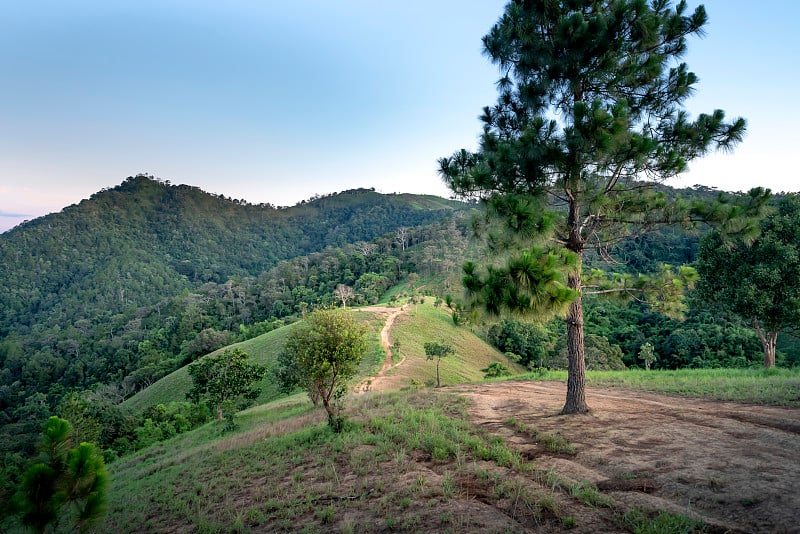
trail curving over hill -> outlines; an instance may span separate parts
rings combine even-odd
[[[365,378],[357,387],[356,392],[361,393],[373,390],[374,391],[390,389],[383,386],[385,376],[390,369],[395,368],[403,364],[406,357],[401,355],[401,360],[397,363],[393,365],[393,359],[390,338],[392,328],[396,318],[407,311],[407,304],[398,308],[394,308],[378,306],[367,307],[357,309],[360,311],[368,311],[380,314],[387,319],[380,333],[381,344],[384,349],[386,356],[384,363],[380,371],[372,377]]]

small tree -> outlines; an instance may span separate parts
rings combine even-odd
[[[70,450],[71,424],[66,420],[53,416],[46,423],[41,444],[42,460],[29,466],[23,475],[21,487],[16,498],[21,514],[21,523],[39,532],[45,532],[50,524],[56,528],[62,517],[72,517],[80,531],[101,517],[105,510],[105,491],[107,483],[107,476],[101,451],[92,444],[85,442]]]
[[[350,314],[344,310],[322,309],[307,315],[304,322],[296,326],[288,336],[284,350],[283,365],[295,365],[296,373],[287,373],[287,376],[293,376],[296,384],[306,388],[312,400],[318,399],[326,410],[330,427],[336,432],[341,432],[343,420],[340,415],[341,401],[347,392],[348,382],[356,373],[360,362],[367,349],[364,326],[354,320]]]
[[[446,343],[434,342],[426,342],[424,345],[425,352],[428,360],[436,359],[436,388],[441,387],[440,378],[440,364],[442,357],[455,353],[452,346]]]
[[[640,346],[640,350],[638,356],[639,359],[644,361],[646,371],[650,369],[651,364],[657,360],[653,345],[647,342]]]
[[[265,367],[247,362],[250,355],[238,348],[234,348],[217,355],[208,356],[189,366],[188,370],[191,377],[193,385],[187,396],[192,401],[196,403],[205,400],[216,413],[218,422],[223,422],[223,414],[227,407],[229,422],[232,426],[233,415],[235,411],[234,406],[237,400],[240,408],[256,399],[261,391],[254,386],[266,373]]]
[[[334,292],[336,296],[340,299],[343,308],[346,308],[347,301],[354,297],[354,288],[343,284],[338,284]]]

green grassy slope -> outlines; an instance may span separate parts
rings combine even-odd
[[[186,366],[168,375],[125,401],[123,405],[135,412],[140,412],[153,405],[185,400],[188,392],[191,388],[191,379]],[[272,368],[284,346],[287,337],[294,325],[290,325],[272,331],[252,339],[219,349],[210,354],[217,354],[231,348],[237,347],[251,355],[252,362]],[[360,372],[364,376],[378,372],[386,356],[380,344],[380,330],[384,324],[382,318],[375,313],[366,313],[357,315],[368,328],[368,350],[361,364]],[[256,403],[263,403],[277,398],[281,395],[269,375],[258,384],[262,392]]]
[[[537,468],[506,441],[470,424],[466,415],[467,401],[450,392],[428,388],[417,391],[375,392],[348,397],[346,404],[347,428],[342,434],[333,434],[325,424],[324,411],[314,409],[303,393],[253,407],[239,414],[237,430],[225,434],[215,422],[129,455],[109,465],[112,483],[109,493],[108,514],[98,528],[102,532],[227,532],[298,531],[319,532],[560,531],[577,525],[584,530],[646,532],[702,531],[702,526],[685,517],[654,509],[622,517],[603,492],[568,481],[557,470]],[[449,385],[481,377],[480,368],[505,358],[481,342],[467,327],[454,327],[447,311],[433,306],[430,298],[426,304],[412,305],[395,322],[390,341],[399,341],[404,362],[392,371],[399,385],[432,382],[435,362],[425,360],[423,344],[429,340],[452,343],[456,354],[442,360],[443,383]],[[734,373],[684,370],[680,393],[717,399],[716,390],[732,388],[743,378]],[[669,372],[623,371],[588,373],[590,384],[661,391]],[[752,372],[746,376],[750,389],[796,390],[797,371]],[[384,319],[376,313],[360,311],[358,315],[370,326],[370,353],[361,369],[364,374],[374,373],[382,358],[377,341]],[[286,327],[239,345],[265,364],[289,331]],[[178,381],[161,383],[163,389],[143,392],[155,399],[157,391],[175,391]],[[656,528],[649,524],[666,518],[682,524]],[[763,397],[757,403],[788,404],[780,399]],[[594,491],[577,499],[576,488]]]
[[[429,297],[424,304],[406,305],[406,311],[395,320],[390,339],[391,343],[399,342],[403,363],[387,373],[397,388],[414,385],[434,385],[436,362],[426,360],[424,343],[430,341],[446,342],[454,346],[454,354],[443,358],[440,367],[442,385],[450,385],[483,379],[483,370],[493,361],[500,361],[516,372],[523,371],[466,327],[455,327],[447,310],[433,306],[433,299]],[[124,406],[138,413],[152,405],[184,400],[191,386],[188,370],[184,367],[168,375],[124,402]],[[289,325],[244,342],[220,349],[211,354],[217,354],[229,348],[238,347],[250,354],[254,362],[272,368],[293,325]],[[380,342],[380,333],[386,319],[376,312],[360,311],[355,316],[367,326],[368,351],[359,369],[359,378],[370,377],[379,371],[386,357]],[[262,392],[256,403],[264,403],[281,396],[269,375],[260,384]]]
[[[400,352],[403,362],[388,373],[400,387],[411,385],[434,385],[436,375],[436,360],[427,360],[424,348],[425,342],[442,342],[450,344],[454,350],[454,354],[444,357],[440,364],[441,382],[443,386],[481,380],[485,374],[480,370],[486,368],[492,361],[498,361],[506,365],[514,372],[523,372],[522,368],[512,363],[502,354],[485,342],[467,327],[454,325],[448,310],[442,307],[433,307],[433,297],[428,297],[423,304],[406,304],[407,312],[396,319],[392,330],[390,343],[400,342]]]

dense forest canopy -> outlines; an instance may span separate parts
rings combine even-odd
[[[235,340],[259,335],[313,306],[332,303],[337,283],[355,287],[357,303],[373,302],[408,270],[432,272],[455,267],[463,231],[454,225],[468,205],[431,196],[380,194],[368,189],[355,189],[332,195],[314,197],[291,208],[249,204],[139,175],[55,214],[30,221],[0,236],[0,424],[11,425],[3,434],[23,433],[26,420],[34,433],[42,414],[53,410],[66,392],[111,385],[114,398],[122,399],[199,356]],[[414,244],[430,255],[418,267],[405,251]]]

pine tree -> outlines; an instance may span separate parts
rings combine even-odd
[[[71,517],[80,531],[101,518],[105,510],[107,477],[101,450],[89,443],[81,443],[75,448],[69,449],[71,426],[67,420],[53,416],[45,423],[41,445],[42,459],[29,466],[23,475],[21,487],[16,499],[21,515],[21,523],[39,532],[44,532],[50,527],[55,528],[63,517]]]
[[[605,258],[616,243],[636,233],[649,231],[662,224],[691,221],[704,212],[667,199],[656,185],[686,170],[688,163],[714,149],[731,150],[743,137],[746,122],[740,118],[727,123],[720,109],[692,120],[683,107],[698,79],[679,58],[685,53],[687,36],[702,35],[708,17],[702,5],[689,15],[684,0],[673,7],[669,0],[513,0],[483,40],[485,54],[501,69],[497,104],[483,109],[483,131],[477,153],[462,150],[439,160],[441,177],[456,195],[482,199],[492,220],[501,220],[504,232],[488,234],[496,257],[505,250],[508,263],[491,266],[485,274],[473,264],[466,267],[465,284],[478,303],[492,313],[505,310],[536,316],[554,313],[565,316],[568,350],[568,388],[563,414],[588,412],[586,400],[582,296],[593,293],[638,292],[651,302],[674,303],[684,287],[692,281],[692,271],[665,269],[658,278],[607,277],[596,271],[586,278],[582,268],[585,253],[592,251]],[[680,312],[670,303],[666,311]]]

